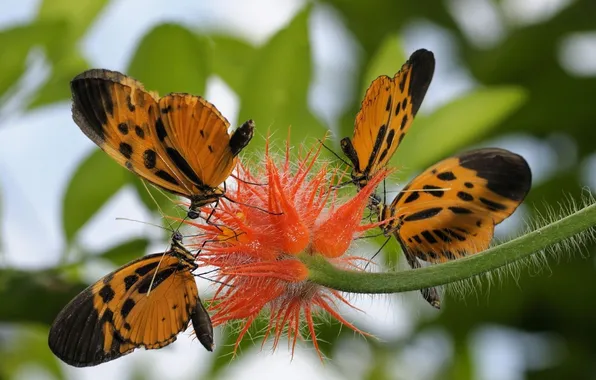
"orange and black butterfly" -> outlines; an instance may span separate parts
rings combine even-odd
[[[488,248],[494,234],[495,226],[511,215],[525,198],[531,186],[531,171],[524,158],[507,150],[495,148],[486,148],[466,152],[441,161],[414,178],[398,195],[390,205],[381,206],[379,221],[388,221],[381,226],[387,236],[393,235],[399,242],[410,266],[415,269],[421,266],[418,260],[434,263],[444,262],[480,252]],[[422,290],[424,298],[435,307],[439,307],[440,301],[436,288]]]
[[[414,118],[420,107],[434,74],[435,62],[433,52],[421,49],[414,52],[393,78],[384,75],[375,79],[367,90],[360,110],[356,117],[353,139],[346,137],[341,140],[341,146],[342,150],[352,163],[352,181],[360,188],[364,187],[372,177],[387,165],[410,127]]]
[[[149,255],[131,262],[109,274],[77,295],[59,314],[51,327],[48,340],[50,348],[55,355],[67,364],[79,367],[92,366],[118,358],[131,352],[136,348],[157,349],[168,345],[176,340],[178,334],[187,328],[188,322],[191,321],[197,338],[207,350],[212,351],[214,346],[211,320],[200,299],[192,271],[197,268],[194,256],[182,246],[175,234],[172,240],[172,248],[166,252]]]
[[[70,82],[73,99],[72,113],[74,121],[89,138],[121,165],[153,184],[190,200],[189,218],[198,218],[200,207],[219,200],[225,193],[225,188],[219,187],[230,175],[236,164],[238,153],[249,143],[253,134],[254,124],[252,120],[247,121],[230,136],[228,132],[229,123],[211,103],[200,97],[182,93],[172,93],[160,98],[155,93],[146,91],[141,83],[121,73],[102,69],[92,69],[77,76]]]

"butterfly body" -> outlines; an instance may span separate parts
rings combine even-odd
[[[149,255],[129,263],[104,277],[80,293],[59,313],[51,327],[48,342],[50,348],[55,355],[68,364],[79,367],[92,366],[118,358],[131,352],[136,348],[157,349],[166,346],[175,341],[178,334],[185,329],[191,320],[197,337],[207,350],[213,351],[213,332],[209,315],[201,303],[192,271],[197,268],[193,255],[180,244],[177,240],[173,239],[171,249],[166,252]]]
[[[238,154],[253,137],[254,123],[251,119],[240,126],[231,136],[228,132],[229,123],[213,105],[201,97],[182,93],[172,93],[160,98],[153,92],[146,91],[141,83],[119,72],[100,69],[92,69],[77,76],[71,82],[73,101],[72,111],[74,121],[87,136],[119,164],[155,185],[190,200],[189,217],[197,218],[200,207],[216,201],[224,195],[225,191],[219,187],[229,176],[236,164]]]
[[[410,127],[415,116],[424,98],[434,73],[435,62],[433,53],[423,49],[415,51],[393,78],[383,75],[374,80],[366,92],[361,108],[356,117],[353,139],[346,137],[341,140],[341,148],[352,164],[352,181],[360,188],[364,187],[372,177],[387,165]]]

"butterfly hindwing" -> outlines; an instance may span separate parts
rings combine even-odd
[[[194,257],[176,241],[171,249],[165,253],[153,254],[134,261],[109,274],[79,294],[60,312],[50,330],[49,345],[52,351],[66,363],[76,366],[93,366],[122,356],[140,347],[155,349],[163,347],[175,341],[178,334],[186,328],[190,320],[200,320],[202,332],[208,332],[197,336],[203,345],[209,350],[213,350],[213,337],[210,319],[199,298],[196,284],[191,271],[195,269]]]
[[[361,108],[356,117],[353,139],[345,137],[341,142],[342,150],[351,161],[353,166],[352,177],[354,181],[359,187],[363,187],[378,171],[386,166],[409,129],[416,114],[424,98],[434,73],[435,62],[433,53],[423,49],[415,51],[393,78],[383,75],[374,80],[366,92]]]
[[[156,94],[145,90],[140,82],[117,72],[99,69],[93,69],[80,74],[71,81],[71,89],[73,96],[73,119],[85,134],[103,150],[121,165],[157,186],[191,199],[191,211],[214,201],[224,193],[218,187],[231,173],[236,163],[236,155],[250,140],[254,126],[250,120],[230,136],[227,130],[229,123],[212,104],[200,97],[187,94],[170,94],[160,99]]]
[[[512,214],[526,196],[531,184],[531,173],[526,161],[521,156],[502,149],[490,148],[471,151],[443,160],[413,179],[395,199],[390,206],[384,207],[380,218],[388,221],[383,227],[386,233],[393,233],[407,250],[422,260],[432,262],[441,262],[476,253],[487,249],[494,233],[494,226]]]

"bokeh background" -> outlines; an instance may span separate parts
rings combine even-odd
[[[325,0],[222,0],[217,2],[197,0],[1,0],[0,15],[0,379],[234,379],[249,378],[270,379],[596,379],[596,275],[591,244],[563,251],[546,266],[515,269],[498,281],[467,286],[467,293],[448,292],[443,310],[435,312],[417,293],[351,298],[364,312],[342,310],[347,319],[379,339],[363,338],[323,317],[317,329],[329,362],[321,365],[309,341],[299,342],[293,361],[283,343],[275,354],[256,330],[233,361],[230,353],[235,329],[217,329],[218,350],[209,354],[186,332],[173,345],[157,351],[140,351],[94,368],[76,369],[60,363],[47,348],[47,331],[56,314],[79,290],[116,267],[147,252],[158,252],[166,247],[167,232],[138,222],[118,221],[117,217],[160,223],[155,207],[139,181],[100,152],[78,129],[71,118],[68,80],[85,69],[97,67],[123,71],[163,94],[172,91],[202,94],[216,105],[234,126],[249,118],[256,119],[258,132],[245,156],[257,156],[269,131],[282,140],[291,124],[293,143],[312,143],[328,129],[333,133],[329,145],[338,150],[338,139],[352,134],[353,121],[366,86],[379,74],[395,74],[410,53],[421,47],[434,51],[437,63],[434,80],[412,129],[392,161],[401,171],[391,181],[397,185],[437,160],[470,147],[499,146],[525,155],[533,171],[533,188],[525,204],[497,231],[500,239],[519,234],[551,205],[556,211],[567,196],[579,200],[586,186],[596,187],[596,2],[589,0],[375,0],[369,1]],[[396,245],[387,248],[379,261],[382,269],[405,269]],[[375,241],[358,245],[358,254],[375,253]],[[209,283],[202,281],[201,294],[210,294]],[[164,199],[159,198],[167,211],[176,211]]]

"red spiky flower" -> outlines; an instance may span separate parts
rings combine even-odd
[[[211,303],[212,321],[215,326],[234,320],[243,320],[245,324],[238,337],[236,348],[257,316],[267,313],[269,322],[265,335],[274,334],[274,350],[283,334],[287,335],[293,352],[302,320],[306,322],[315,348],[320,355],[312,316],[314,310],[324,310],[343,324],[358,332],[363,333],[339,315],[335,308],[338,302],[353,306],[337,291],[308,281],[309,269],[301,260],[302,255],[320,255],[335,265],[342,267],[356,267],[356,261],[363,259],[345,255],[354,239],[378,224],[360,224],[372,191],[387,174],[381,173],[356,195],[347,199],[340,199],[336,189],[340,176],[326,164],[316,165],[322,145],[309,150],[304,157],[292,161],[289,144],[284,159],[277,161],[266,151],[263,164],[254,171],[242,168],[235,189],[228,189],[227,196],[235,202],[222,199],[210,218],[210,224],[189,223],[201,229],[201,239],[195,243],[201,246],[207,241],[199,256],[200,264],[218,267],[217,278],[222,284],[217,290]],[[212,209],[206,209],[202,212],[210,213]]]

